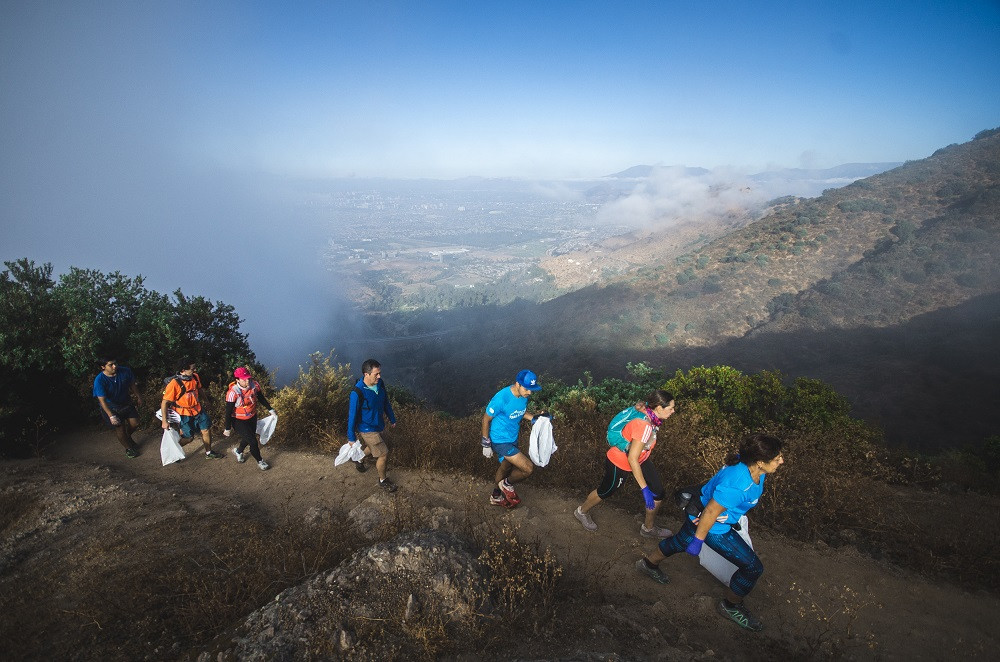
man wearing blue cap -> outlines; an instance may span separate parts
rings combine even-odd
[[[515,507],[521,502],[512,485],[525,479],[533,472],[533,465],[528,456],[519,451],[517,444],[521,419],[532,421],[537,414],[526,413],[529,394],[541,389],[537,375],[529,370],[521,370],[517,375],[514,383],[495,394],[487,406],[482,423],[482,440],[483,453],[488,459],[496,452],[500,465],[495,475],[497,485],[491,496],[491,503],[509,508]]]

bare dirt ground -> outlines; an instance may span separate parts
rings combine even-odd
[[[993,659],[1000,646],[1000,602],[995,595],[933,581],[863,555],[853,548],[804,545],[750,524],[750,534],[767,570],[747,603],[765,624],[765,631],[752,635],[721,619],[713,609],[724,588],[691,558],[672,557],[663,564],[672,581],[662,587],[637,573],[632,564],[655,543],[639,536],[639,504],[611,501],[592,510],[599,531],[585,532],[572,515],[583,495],[533,487],[530,479],[518,487],[524,503],[513,512],[486,505],[494,464],[484,461],[480,478],[390,469],[390,475],[400,486],[395,498],[432,510],[440,518],[480,517],[489,524],[516,523],[521,536],[550,547],[575,583],[581,606],[565,623],[566,637],[536,643],[526,652],[528,636],[510,651],[484,651],[484,658],[576,659],[579,650],[591,651],[589,659],[772,659],[777,654],[804,659]],[[226,453],[225,460],[205,460],[198,443],[187,446],[188,457],[178,464],[160,466],[158,432],[137,432],[143,455],[127,460],[109,432],[84,431],[60,438],[42,459],[0,463],[0,497],[19,508],[0,517],[0,602],[14,610],[26,599],[51,618],[38,629],[9,634],[29,640],[0,642],[0,659],[13,659],[2,651],[36,651],[38,659],[51,659],[53,638],[87,635],[99,639],[104,623],[90,622],[74,591],[83,567],[105,564],[109,595],[114,593],[115,560],[87,558],[97,536],[108,546],[118,540],[125,555],[163,522],[194,528],[239,520],[251,512],[276,521],[324,506],[337,518],[378,492],[374,470],[361,474],[349,466],[335,468],[331,456],[265,446],[264,455],[273,468],[261,472],[253,461],[237,465],[230,440],[216,439],[215,448]],[[122,659],[176,659],[180,652],[152,647],[122,654]],[[671,511],[661,514],[662,524],[676,529],[680,519]],[[84,649],[66,658],[91,659]]]

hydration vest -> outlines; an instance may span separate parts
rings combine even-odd
[[[617,448],[627,455],[629,450],[630,442],[623,435],[623,431],[628,422],[637,418],[645,418],[645,412],[637,410],[634,406],[631,406],[622,411],[613,418],[608,426],[607,437],[609,445]]]
[[[229,390],[235,392],[236,396],[235,400],[234,417],[240,420],[247,420],[253,417],[256,413],[256,394],[258,386],[256,382],[252,380],[246,389],[237,389],[238,384],[235,381],[230,383]]]

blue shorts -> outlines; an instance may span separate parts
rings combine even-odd
[[[502,462],[504,458],[513,456],[519,453],[520,451],[516,443],[493,443],[492,448],[497,457],[499,462]]]
[[[204,410],[193,416],[180,416],[180,433],[182,437],[193,437],[195,430],[206,430],[210,429],[212,423],[210,418]]]

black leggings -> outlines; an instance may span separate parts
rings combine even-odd
[[[621,487],[627,478],[633,475],[630,470],[623,470],[612,463],[609,459],[605,458],[605,472],[601,483],[596,490],[599,497],[603,500],[612,495],[617,489]],[[655,500],[660,501],[664,498],[665,492],[663,488],[661,479],[655,466],[648,460],[639,465],[647,485],[653,493]]]
[[[241,440],[237,449],[241,454],[249,444],[251,454],[259,463],[262,459],[256,432],[257,420],[256,415],[249,419],[234,419],[233,428]]]

